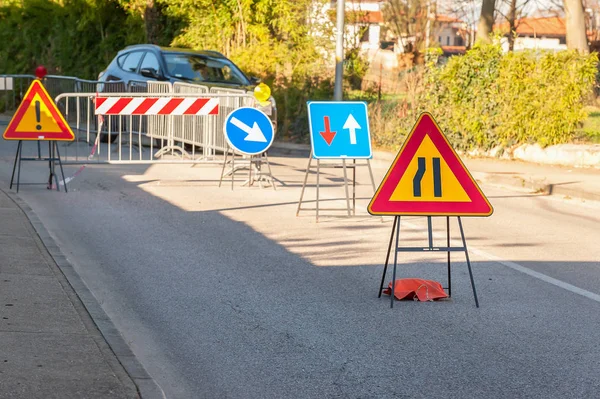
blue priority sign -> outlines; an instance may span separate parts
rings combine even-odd
[[[256,155],[264,152],[272,145],[274,138],[274,131],[273,126],[268,116],[263,112],[254,108],[248,107],[243,107],[235,110],[227,116],[224,126],[224,132],[226,140],[233,149],[243,154],[250,155]]]
[[[367,111],[367,106],[365,102],[345,101],[308,101],[308,112],[312,151],[314,159],[361,158],[372,158],[372,154],[370,134]]]

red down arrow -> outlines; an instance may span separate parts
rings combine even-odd
[[[330,120],[328,116],[324,116],[324,121],[325,131],[320,132],[321,135],[328,145],[332,145],[331,144],[337,132],[333,131],[330,130]]]

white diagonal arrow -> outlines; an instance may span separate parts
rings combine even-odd
[[[361,127],[357,122],[355,118],[350,114],[347,119],[343,126],[343,129],[349,129],[350,137],[350,144],[356,144],[356,129],[361,129]]]
[[[232,124],[248,134],[244,139],[245,141],[262,142],[268,142],[264,134],[256,122],[250,127],[235,117],[232,117],[230,121]]]

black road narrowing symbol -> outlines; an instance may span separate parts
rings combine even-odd
[[[418,157],[418,169],[413,179],[413,197],[422,197],[421,187],[421,183],[426,170],[426,157]],[[433,168],[433,179],[434,197],[442,197],[441,172],[441,162],[439,157],[432,158]]]

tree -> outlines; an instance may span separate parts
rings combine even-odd
[[[489,43],[491,40],[490,36],[493,30],[494,18],[495,4],[495,0],[483,0],[481,10],[477,31],[477,36],[476,40],[486,43]]]
[[[427,33],[428,13],[428,8],[432,8],[429,1],[419,0],[387,0],[385,3],[385,11],[383,15],[391,31],[398,39],[404,50],[404,53],[411,53],[416,56],[422,51],[426,41]],[[435,12],[435,6],[433,10],[429,10],[431,13]]]
[[[144,29],[147,43],[156,44],[168,44],[169,39],[164,39],[164,26],[165,18],[163,14],[163,5],[161,0],[117,0],[123,9],[127,10],[132,18],[141,19],[143,22]]]
[[[587,40],[585,17],[583,7],[581,0],[564,0],[565,11],[566,15],[567,47],[570,49],[577,49],[580,53],[585,54],[589,53],[589,48]]]
[[[504,18],[508,23],[508,32],[502,32],[503,34],[507,34],[508,46],[509,51],[513,51],[514,49],[516,35],[522,16],[527,13],[526,9],[532,0],[503,0],[495,11]]]

